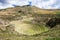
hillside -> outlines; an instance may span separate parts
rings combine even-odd
[[[60,36],[59,38],[60,34],[60,20],[59,22],[60,18],[60,10],[58,9],[54,9],[56,10],[52,9],[48,10],[50,9],[40,9],[34,6],[24,5],[26,6],[17,6],[13,8],[9,8],[0,10],[0,39],[3,40],[58,40],[56,39],[60,40]]]
[[[0,15],[11,15],[20,11],[21,13],[21,11],[25,13],[31,12],[31,13],[44,14],[57,14],[55,13],[60,11],[59,9],[54,9],[56,10],[52,9],[41,9],[34,6],[30,6],[26,5],[27,6],[17,6],[14,8],[1,9],[0,11]]]

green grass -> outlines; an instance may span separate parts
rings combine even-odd
[[[50,37],[45,40],[60,40],[60,37]]]
[[[44,33],[42,32],[48,31],[48,29],[45,25],[41,25],[37,23],[34,24],[30,21],[25,21],[23,22],[29,24],[33,27],[27,32],[30,33],[35,33],[34,36],[36,33],[37,31],[37,34]]]
[[[60,14],[60,12],[57,11],[56,14]]]

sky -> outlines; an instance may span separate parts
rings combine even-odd
[[[60,9],[60,0],[0,0],[0,9],[6,9],[4,8],[14,7],[18,5],[19,6],[27,5],[30,4],[31,6],[35,6],[39,8],[46,9]]]

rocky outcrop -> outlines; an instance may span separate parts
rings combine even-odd
[[[48,27],[49,25],[51,29],[52,28],[57,25],[60,24],[60,18],[51,18],[46,24]]]

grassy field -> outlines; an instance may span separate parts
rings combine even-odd
[[[49,19],[56,17],[60,17],[60,11],[59,13],[60,10],[48,10],[40,9],[36,7],[32,6],[34,7],[27,6],[23,6],[25,7],[18,7],[12,8],[8,8],[4,10],[1,10],[0,13],[0,19],[2,19],[3,22],[3,19],[5,23],[7,21],[10,23],[6,23],[9,25],[5,26],[6,24],[3,23],[4,27],[3,25],[2,27],[0,23],[0,40],[60,40],[60,24],[55,26],[56,27],[51,28],[48,26],[46,26],[46,21],[47,23]],[[6,30],[1,30],[4,29],[5,29],[6,26]],[[2,21],[0,21],[0,22],[1,22]]]

